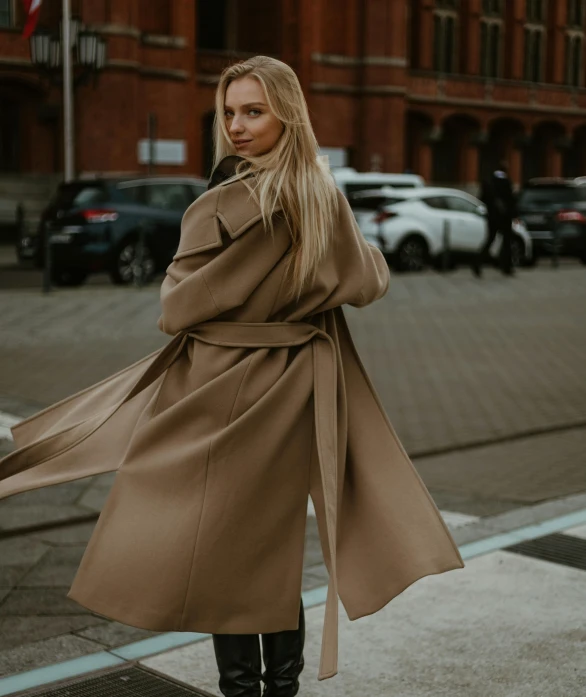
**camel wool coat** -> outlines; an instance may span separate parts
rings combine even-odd
[[[312,283],[295,303],[286,299],[285,266],[292,244],[281,210],[275,213],[273,236],[266,230],[258,205],[245,180],[214,187],[195,201],[184,214],[179,247],[162,283],[159,328],[172,337],[166,346],[114,375],[30,417],[12,428],[16,449],[0,461],[0,497],[115,470],[117,474],[68,596],[93,612],[133,626],[158,631],[190,631],[206,633],[268,633],[298,628],[308,494],[313,499],[329,581],[318,680],[337,673],[338,596],[351,620],[376,612],[420,577],[463,567],[462,559],[442,517],[400,443],[357,354],[341,306],[362,307],[384,296],[389,284],[389,269],[380,251],[365,241],[341,192],[334,240]]]

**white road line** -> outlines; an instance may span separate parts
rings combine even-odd
[[[13,440],[10,428],[15,425],[19,423],[22,419],[13,415],[0,411],[0,439]]]

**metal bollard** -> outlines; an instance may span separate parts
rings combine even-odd
[[[51,251],[51,232],[45,224],[44,253],[43,280],[43,285],[42,289],[44,293],[49,293],[51,290],[51,268],[52,264]]]
[[[552,225],[553,244],[553,248],[551,264],[552,268],[559,268],[559,256],[558,243],[560,238],[559,233],[559,227],[560,223],[557,216],[554,216],[553,227]]]
[[[442,265],[441,267],[443,272],[448,271],[450,266],[450,222],[446,218],[443,222],[443,230],[442,237],[443,241],[442,258]]]

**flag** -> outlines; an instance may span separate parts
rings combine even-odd
[[[23,32],[23,37],[27,40],[35,30],[37,23],[42,0],[23,0],[25,10],[27,17]]]

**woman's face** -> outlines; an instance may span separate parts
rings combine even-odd
[[[267,103],[263,88],[259,81],[250,77],[243,77],[231,82],[226,91],[224,115],[226,126],[237,153],[242,156],[259,156],[268,152],[274,147],[283,130],[283,125],[270,109]]]

